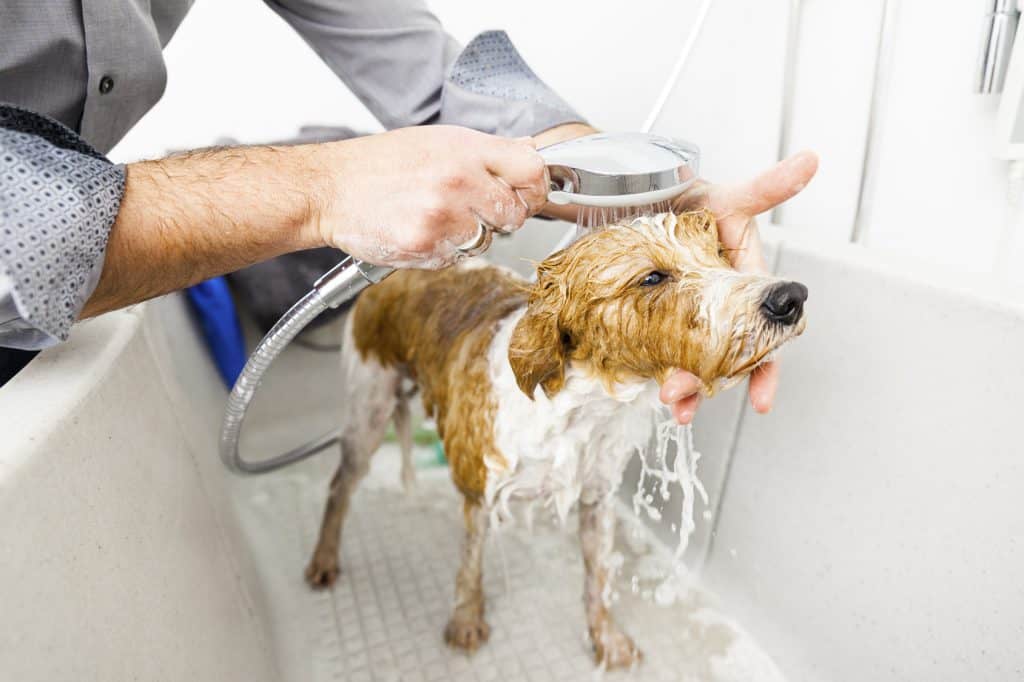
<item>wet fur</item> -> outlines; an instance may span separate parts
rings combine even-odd
[[[766,323],[759,310],[765,290],[778,279],[734,272],[723,256],[711,214],[696,212],[677,216],[667,214],[595,232],[539,264],[533,285],[502,269],[470,263],[438,272],[404,271],[365,291],[347,321],[343,349],[343,385],[356,399],[343,417],[342,462],[331,483],[320,539],[305,576],[314,587],[330,586],[337,577],[340,534],[351,495],[394,417],[404,453],[403,480],[409,479],[407,382],[418,387],[426,412],[435,418],[455,484],[464,497],[465,539],[452,616],[443,634],[450,645],[472,651],[488,639],[481,574],[483,545],[489,523],[503,518],[510,499],[538,500],[565,516],[572,504],[580,503],[580,538],[585,567],[584,606],[598,664],[626,668],[640,659],[636,646],[613,622],[603,598],[614,529],[613,497],[629,456],[647,441],[649,418],[657,411],[657,384],[678,367],[700,376],[706,395],[744,376],[778,345],[803,330],[803,321],[789,329]],[[666,275],[655,287],[642,285],[652,271]]]

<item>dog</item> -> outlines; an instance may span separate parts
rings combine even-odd
[[[464,498],[465,539],[460,567],[455,580],[455,604],[443,636],[450,646],[473,651],[488,639],[481,574],[483,545],[489,524],[503,519],[512,500],[531,500],[551,507],[563,518],[578,503],[579,531],[585,570],[584,607],[596,663],[607,668],[631,667],[641,655],[631,639],[615,625],[604,598],[614,533],[614,496],[629,458],[649,443],[659,384],[678,367],[699,377],[704,395],[711,395],[746,376],[782,344],[805,330],[805,286],[766,275],[738,272],[730,267],[709,211],[643,217],[595,231],[539,263],[533,284],[501,268],[468,261],[443,271],[401,271],[363,293],[346,322],[342,354],[343,385],[349,397],[342,423],[341,462],[331,482],[319,540],[305,574],[312,587],[330,587],[338,576],[341,529],[353,492],[393,420],[404,452],[403,479],[410,476],[409,382],[419,389],[426,412],[436,420],[454,482]]]

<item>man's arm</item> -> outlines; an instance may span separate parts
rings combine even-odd
[[[214,149],[128,166],[126,191],[118,218],[112,230],[102,277],[84,312],[87,317],[166,293],[286,252],[331,245],[363,260],[396,267],[443,267],[457,258],[457,246],[472,240],[482,223],[512,231],[545,205],[545,166],[529,140],[509,140],[446,125],[403,129],[357,139],[311,145]]]
[[[367,173],[384,173],[389,164],[408,163],[417,151],[380,143],[374,138],[316,145],[213,148],[126,166],[126,186],[117,218],[110,232],[102,275],[81,316],[90,317],[186,287],[209,278],[289,252],[332,244],[356,254],[364,254],[352,215],[329,225],[322,219],[332,191],[348,195],[347,209],[369,208],[380,199],[380,191],[369,190],[369,196],[355,196]],[[594,131],[584,124],[572,124],[552,129],[534,138],[538,147]],[[536,167],[510,171],[525,194],[544,171]],[[410,232],[411,213],[401,224],[390,224],[397,240]],[[459,173],[457,153],[451,152],[445,164],[451,177]],[[494,216],[487,224],[502,225],[522,219]],[[424,196],[430,192],[429,176],[419,180]],[[393,201],[402,180],[384,178],[386,184],[394,183]],[[531,214],[542,200],[533,188]],[[486,135],[472,135],[473,140],[495,142]],[[331,187],[337,178],[346,178],[335,191]],[[427,239],[433,239],[436,226],[426,230]],[[397,131],[392,137],[404,136],[415,131]],[[429,243],[411,249],[433,248]],[[353,228],[342,234],[345,224]],[[470,132],[452,131],[462,136]]]
[[[291,147],[246,147],[203,150],[168,158],[127,165],[125,191],[116,220],[110,232],[105,261],[98,285],[82,311],[82,317],[94,316],[188,286],[211,277],[291,251],[322,245],[312,226],[318,212],[314,203],[320,183],[313,166],[314,146]]]
[[[60,123],[25,111],[0,105],[0,346],[39,350],[65,339],[74,320],[128,305],[288,251],[331,245],[366,261],[400,267],[443,267],[458,257],[458,246],[474,239],[481,223],[511,231],[544,206],[546,191],[544,163],[529,139],[508,139],[450,126],[424,126],[338,142],[296,146],[211,149],[122,167],[111,164]]]

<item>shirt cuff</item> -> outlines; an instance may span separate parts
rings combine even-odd
[[[450,68],[442,93],[439,123],[468,127],[488,133],[512,137],[534,135],[550,128],[567,123],[582,123],[586,120],[541,80],[536,75],[525,62],[504,31],[486,31],[474,38],[465,48]]]
[[[10,106],[0,106],[0,346],[30,350],[44,348],[65,340],[100,278],[109,231],[117,216],[125,184],[125,168],[113,165],[60,123],[36,114]]]

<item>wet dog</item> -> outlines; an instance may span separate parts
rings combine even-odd
[[[804,331],[805,286],[769,276],[736,272],[727,262],[710,212],[694,212],[637,219],[592,233],[538,264],[536,282],[528,283],[503,269],[470,262],[440,272],[402,271],[364,292],[347,320],[343,349],[343,386],[352,398],[344,404],[341,463],[332,481],[319,540],[305,577],[314,587],[329,587],[338,576],[340,535],[350,498],[393,419],[405,452],[409,451],[408,383],[418,386],[426,412],[435,418],[455,484],[464,497],[465,543],[455,585],[455,607],[443,635],[450,645],[472,651],[488,639],[481,574],[484,539],[489,524],[507,515],[510,501],[529,500],[552,507],[563,519],[578,502],[580,537],[585,568],[584,605],[597,663],[611,668],[631,666],[640,656],[634,644],[613,622],[603,596],[614,532],[614,495],[629,457],[649,443],[652,415],[659,410],[658,384],[679,367],[698,376],[708,396],[746,376],[781,344]],[[407,454],[403,476],[411,472]]]

